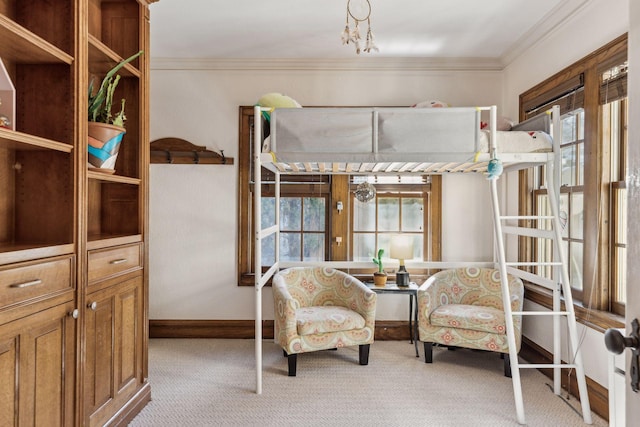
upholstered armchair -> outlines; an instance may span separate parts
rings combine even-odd
[[[508,344],[499,270],[486,268],[461,268],[440,271],[429,278],[417,291],[419,340],[424,342],[425,363],[432,363],[432,344],[439,344],[450,348],[461,347],[503,353],[505,376],[510,377],[511,373]],[[524,286],[519,278],[509,275],[508,282],[510,290],[512,311],[522,311],[524,295]],[[521,343],[521,315],[513,315],[517,351],[519,352]]]
[[[370,345],[374,340],[376,294],[360,281],[345,273],[331,268],[315,267],[296,267],[281,271],[274,276],[272,283],[275,313],[275,342],[279,344],[288,358],[288,376],[296,376],[297,354],[321,350],[359,345],[359,365],[367,365]]]

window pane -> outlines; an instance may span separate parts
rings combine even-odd
[[[275,235],[273,234],[261,240],[261,266],[272,266],[275,262]]]
[[[577,120],[577,139],[579,140],[583,140],[584,138],[584,109],[580,108],[581,109],[575,110],[575,112]]]
[[[384,249],[384,252],[383,259],[389,260],[390,250],[390,248],[391,234],[379,234],[378,236],[378,240],[377,244],[376,251],[379,249]]]
[[[571,193],[571,206],[570,213],[571,211],[570,226],[570,237],[573,239],[583,239],[584,212],[583,207],[583,193],[579,192]]]
[[[324,234],[316,233],[304,233],[304,242],[303,261],[324,261],[324,251],[325,239]]]
[[[577,143],[578,156],[579,160],[577,172],[577,181],[576,185],[584,185],[584,172],[585,166],[584,143],[579,143],[578,145]]]
[[[271,197],[261,197],[261,230],[271,226],[275,225],[275,198]]]
[[[372,255],[375,251],[375,234],[371,233],[358,233],[353,235],[353,261],[371,261]]]
[[[622,247],[618,247],[616,250],[616,263],[617,273],[616,294],[614,297],[616,302],[626,303],[626,248]]]
[[[306,197],[304,200],[304,231],[325,231],[325,199],[320,197]]]
[[[385,197],[378,197],[378,231],[399,231],[399,198]]]
[[[575,178],[575,170],[576,160],[575,145],[570,145],[565,147],[561,148],[561,158],[562,166],[561,181],[561,185],[573,186],[576,185]]]
[[[561,144],[565,144],[576,140],[576,116],[573,114],[568,114],[562,117],[562,137]]]
[[[423,198],[402,198],[402,231],[422,231],[423,227]]]
[[[582,274],[583,258],[583,244],[580,242],[571,242],[571,247],[569,262],[570,260],[570,269],[569,273],[570,277],[571,287],[578,290],[582,290],[583,288]]]
[[[298,233],[280,233],[280,260],[285,261],[301,261],[301,235]]]
[[[617,209],[617,220],[615,238],[615,242],[619,244],[626,244],[627,240],[626,238],[627,222],[627,190],[623,188],[621,189],[616,189]]]
[[[280,220],[281,222],[280,229],[286,231],[301,231],[301,199],[296,197],[281,197],[280,216],[281,216]]]
[[[569,218],[570,211],[568,202],[569,198],[569,193],[561,193],[559,201],[559,216],[562,227],[563,225],[562,234],[562,238],[565,239],[569,237],[569,231],[573,225],[567,220],[573,218]]]
[[[375,202],[362,203],[353,197],[354,205],[354,231],[375,231],[375,212],[376,206]]]
[[[424,259],[423,255],[424,237],[422,234],[415,234],[414,236],[413,234],[414,250],[414,254],[413,259],[415,260],[419,260],[419,261]]]

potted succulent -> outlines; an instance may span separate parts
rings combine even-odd
[[[386,286],[387,278],[387,274],[384,272],[383,267],[382,257],[384,253],[384,249],[379,249],[377,252],[377,256],[372,259],[374,263],[378,266],[378,271],[373,273],[374,279],[374,285],[378,287],[382,287]]]
[[[93,80],[89,83],[88,94],[88,119],[89,123],[88,130],[88,166],[97,170],[110,173],[115,172],[115,163],[119,147],[125,132],[124,123],[126,119],[124,111],[125,99],[121,100],[120,111],[113,116],[111,112],[114,94],[120,78],[116,73],[126,64],[132,61],[141,55],[144,51],[140,51],[115,65],[105,76],[99,88],[94,92]]]

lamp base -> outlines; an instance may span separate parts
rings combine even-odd
[[[405,287],[409,286],[410,281],[409,274],[406,270],[402,271],[403,270],[400,270],[396,272],[396,283],[398,287]]]

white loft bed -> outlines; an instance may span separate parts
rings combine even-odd
[[[497,261],[485,264],[500,269],[503,280],[503,295],[510,348],[516,348],[506,278],[507,272],[553,290],[555,311],[514,314],[554,314],[554,365],[519,365],[517,354],[510,354],[518,423],[525,424],[519,367],[554,367],[554,392],[560,395],[560,315],[567,316],[575,364],[561,366],[576,368],[585,423],[592,423],[577,336],[571,295],[566,287],[564,294],[568,312],[560,312],[560,287],[558,283],[516,268],[522,264],[506,262],[503,235],[509,232],[521,235],[561,239],[557,203],[560,179],[560,120],[558,107],[517,125],[510,131],[496,131],[497,110],[494,106],[460,108],[305,108],[277,109],[271,112],[269,138],[262,140],[262,107],[254,107],[254,207],[255,223],[260,224],[261,178],[260,169],[264,166],[275,173],[276,220],[274,225],[255,231],[256,349],[256,393],[262,393],[262,288],[278,270],[296,264],[279,262],[279,207],[281,174],[422,174],[471,173],[486,176],[490,159],[498,159],[505,171],[519,170],[546,164],[548,191],[554,217],[509,217],[500,215],[496,179],[490,179],[494,216],[495,242]],[[516,221],[523,219],[543,219],[552,221],[554,231],[524,230],[516,226],[502,226],[502,221]],[[275,263],[261,276],[261,240],[275,234]],[[419,262],[407,264],[411,267],[437,269],[474,265],[479,263]],[[324,262],[319,264],[345,269],[371,267],[370,263],[338,262]],[[561,250],[557,250],[560,275],[564,284],[570,283]],[[481,116],[489,114],[489,131],[481,130]]]

